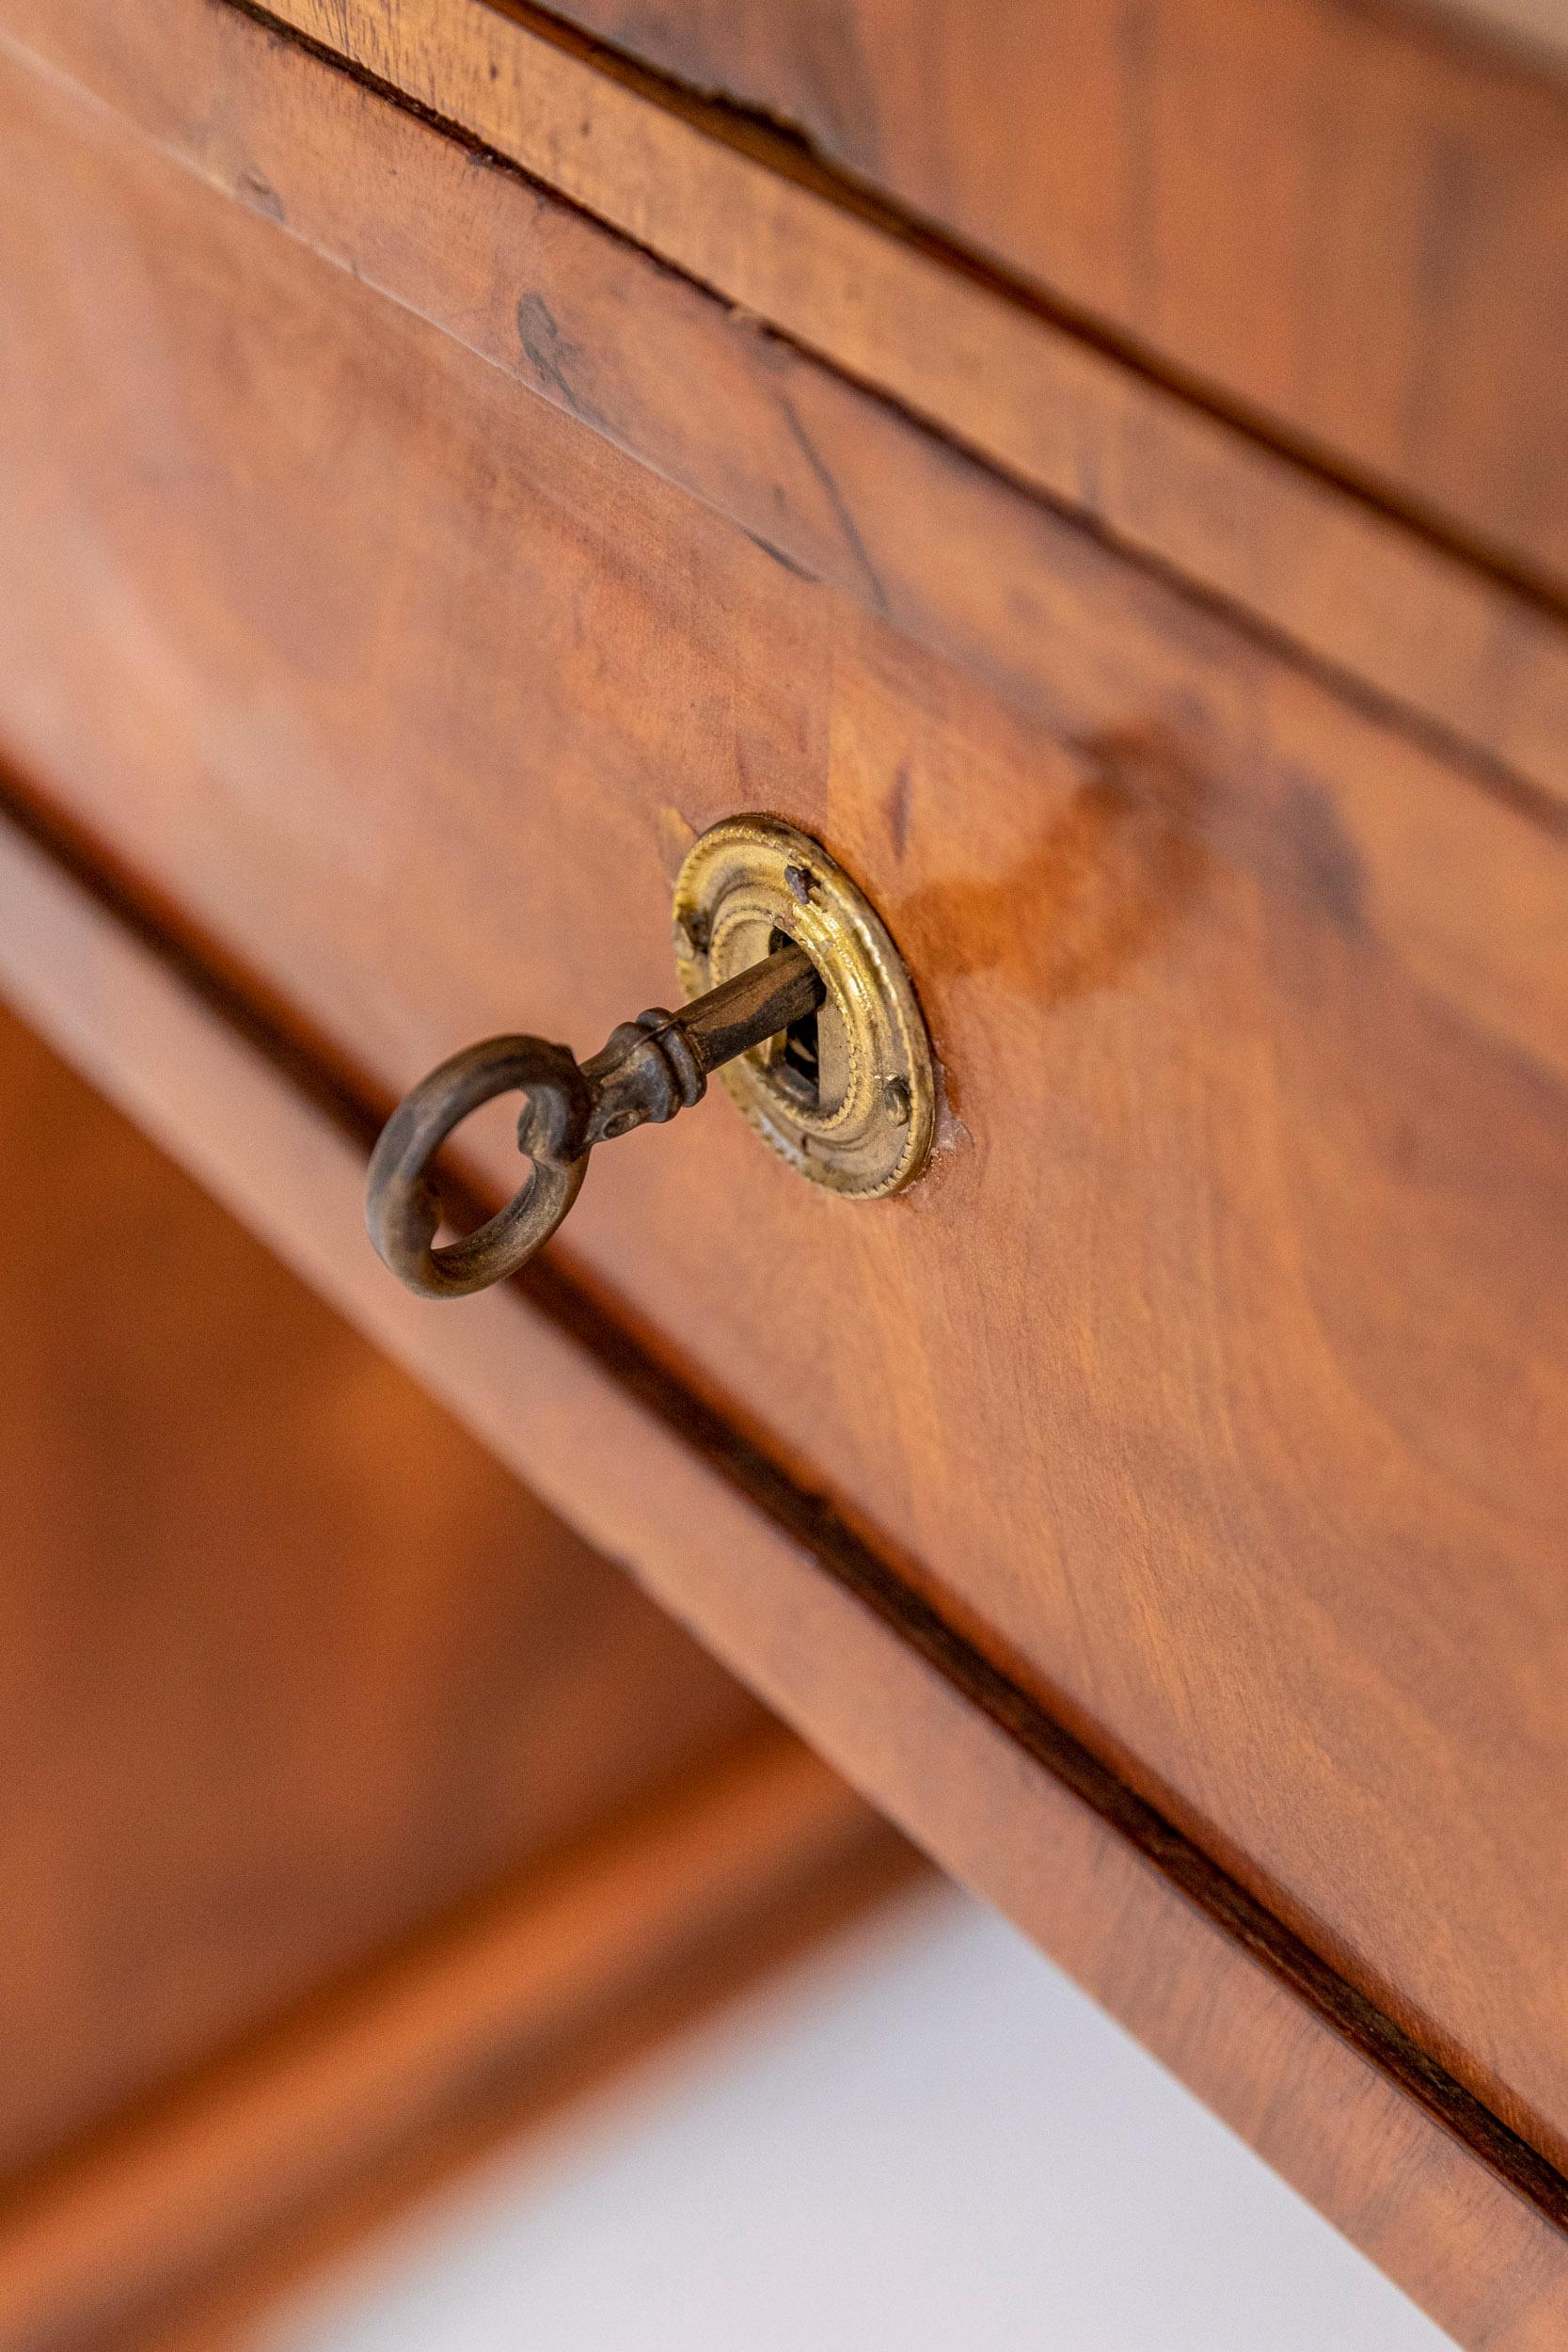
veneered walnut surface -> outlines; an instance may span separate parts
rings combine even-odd
[[[651,1786],[755,1727],[761,1712],[705,1655],[9,1016],[0,1010],[0,1169],[8,1208],[0,1282],[0,1869],[8,1893],[0,1941],[0,2168],[8,2173],[285,2009],[495,1879],[610,1815]]]
[[[689,85],[802,132],[822,157],[1019,276],[1153,365],[1524,566],[1568,578],[1561,330],[1568,288],[1568,87],[1562,72],[1463,22],[1464,8],[1329,0],[1012,0],[981,8],[955,0],[566,0],[557,12]],[[469,38],[462,6],[447,38]]]
[[[5,233],[29,363],[8,386],[6,493],[21,524],[0,557],[3,734],[13,757],[223,955],[388,1090],[468,1038],[520,1025],[584,1045],[670,989],[667,871],[696,828],[736,809],[767,806],[817,833],[869,888],[915,972],[947,1076],[951,1120],[931,1177],[905,1200],[863,1210],[821,1200],[761,1152],[721,1103],[602,1155],[572,1219],[570,1262],[610,1307],[807,1484],[817,1486],[958,1624],[1548,2153],[1568,2146],[1561,1968],[1568,1890],[1555,1863],[1568,1764],[1563,1518],[1568,872],[1560,840],[1442,759],[999,488],[989,492],[1007,564],[1031,549],[1048,673],[1010,702],[767,551],[457,346],[66,105],[15,94],[9,130],[27,163]],[[861,512],[837,466],[863,447],[850,403],[839,445],[813,453],[851,533]]]
[[[879,479],[869,466],[855,483],[856,532],[882,540],[874,584],[832,541],[833,511],[801,473],[807,455],[721,389],[733,371],[797,377],[779,338],[815,354],[1132,550],[1331,667],[1347,686],[1393,698],[1494,766],[1561,800],[1568,787],[1568,614],[1560,605],[1474,564],[1428,524],[1226,416],[1005,283],[953,260],[801,161],[798,147],[635,72],[550,20],[458,0],[273,0],[270,10],[312,44],[278,44],[248,14],[177,0],[178,21],[105,20],[95,0],[2,0],[0,19],[24,48],[131,119],[198,171],[510,370],[703,498],[709,496],[816,577],[850,573],[850,588],[890,591],[887,535],[864,511]],[[515,180],[502,169],[476,177],[472,141],[549,190],[527,217],[528,291],[518,305],[493,256],[517,251]],[[672,266],[657,278],[615,230]],[[711,387],[696,413],[683,392],[693,373]],[[954,595],[926,553],[921,582]],[[413,106],[371,97],[362,73]],[[302,106],[312,118],[309,141],[293,135]],[[463,141],[442,136],[429,117],[461,127]],[[635,337],[618,331],[629,306],[639,313]],[[205,93],[225,89],[217,122]]]

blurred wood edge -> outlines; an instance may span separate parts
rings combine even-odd
[[[48,2352],[201,2340],[219,2323],[230,2337],[296,2272],[505,2136],[512,2136],[711,2001],[913,1876],[910,1850],[789,1734],[769,1731],[515,1878],[10,2187],[0,2203],[0,2340],[13,2352]]]
[[[854,1836],[855,1802],[835,1776],[816,1766],[826,1809],[831,1789],[847,1799],[843,1835],[832,1850],[801,1847],[801,1874],[761,1888],[749,1909],[694,1924],[701,1935],[662,1971],[618,1991],[612,2010],[602,2005],[581,2030],[530,2047],[489,2071],[462,2112],[444,2110],[307,2213],[291,2220],[150,2317],[95,2344],[90,2352],[246,2352],[275,2341],[270,2330],[322,2280],[389,2238],[429,2200],[458,2194],[487,2161],[514,2159],[578,2108],[666,2052],[679,2066],[681,2043],[758,1991],[766,2000],[774,1985],[835,1943],[937,1883],[915,1850],[863,1805],[858,1808],[863,1836]],[[773,1751],[783,1776],[788,1754],[809,1777],[811,1753],[779,1740]]]
[[[8,818],[0,805],[0,986],[22,1014],[388,1354],[402,1362],[594,1546],[634,1570],[643,1586],[949,1872],[1002,1910],[1452,2335],[1493,2352],[1561,2352],[1568,2344],[1568,2182],[1069,1735],[963,1636],[944,1625],[836,1519],[679,1384],[572,1277],[569,1252],[458,1307],[415,1299],[384,1272],[362,1233],[364,1150],[383,1110],[258,1009],[265,1002],[160,927],[146,902],[13,783]]]

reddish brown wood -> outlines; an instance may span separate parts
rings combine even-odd
[[[959,571],[961,516],[927,499],[953,478],[941,453],[863,402],[801,372],[789,406],[876,578],[885,558],[854,518],[909,534],[902,570],[1030,600],[1033,724],[440,337],[145,152],[30,101],[12,119],[22,183],[6,225],[30,362],[8,396],[16,532],[0,558],[7,734],[36,777],[348,1062],[389,1092],[468,1038],[520,1025],[581,1042],[669,991],[665,863],[710,818],[763,803],[821,833],[882,906],[917,977],[947,1073],[953,1120],[928,1182],[884,1209],[837,1209],[772,1163],[721,1104],[604,1156],[573,1216],[571,1253],[600,1295],[1184,1827],[1539,2145],[1568,2145],[1568,2071],[1554,2019],[1568,1891],[1539,1872],[1560,1815],[1563,1596],[1568,855],[1548,833],[1038,513],[959,474],[975,559]],[[902,501],[863,510],[860,467],[922,465]],[[513,1152],[500,1133],[479,1164],[510,1190]]]
[[[788,151],[669,110],[538,30],[494,10],[412,0],[392,14],[289,0],[299,26],[330,39],[724,297],[723,308],[655,273],[566,206],[534,203],[445,142],[309,59],[269,50],[254,26],[220,6],[195,7],[177,44],[138,16],[105,19],[97,0],[5,0],[16,36],[236,195],[429,317],[729,513],[811,571],[872,593],[803,455],[774,412],[794,371],[756,322],[775,324],[1148,559],[1171,568],[1373,691],[1404,704],[1494,760],[1568,800],[1568,644],[1560,614],[1467,566],[1430,539],[1183,399],[800,175]],[[856,484],[862,508],[900,501],[898,477],[869,466]],[[927,558],[916,612],[948,585]],[[713,388],[698,409],[685,395],[693,374]],[[216,136],[206,92],[226,91]],[[877,587],[897,600],[883,555]]]
[[[0,2206],[0,2323],[7,2344],[29,2348],[163,2343],[203,2304],[230,2301],[264,2263],[274,2270],[307,2232],[352,2218],[356,2202],[469,2152],[504,2119],[515,2135],[598,2048],[610,2058],[731,1980],[908,1878],[907,1851],[833,1775],[778,1728],[767,1727],[648,1805],[629,1810],[315,2002],[46,2171],[14,2185]]]
[[[1219,756],[1246,771],[1255,725],[1271,769],[1331,775],[1337,815],[1376,893],[1378,923],[1424,977],[1556,1066],[1568,1068],[1568,997],[1555,994],[1558,964],[1536,949],[1554,921],[1528,830],[1492,820],[1440,787],[1466,769],[1414,751],[1396,730],[1365,723],[1292,664],[1257,647],[919,434],[821,369],[744,339],[711,335],[711,307],[694,301],[674,342],[641,349],[641,295],[665,282],[644,265],[600,287],[591,272],[579,319],[593,340],[553,361],[547,349],[526,365],[598,430],[602,392],[623,435],[696,487],[785,565],[852,595],[910,636],[975,672],[1038,727],[1089,737],[1122,724],[1131,694],[1148,723],[1180,737],[1196,761]],[[1521,912],[1506,930],[1489,921],[1462,871],[1402,854],[1398,810],[1418,795],[1438,825],[1445,807],[1508,873],[1497,877]],[[21,601],[18,624],[32,633],[14,695],[20,725],[30,675],[69,655],[61,615]],[[681,398],[679,440],[640,441],[660,375],[704,386],[702,402]],[[93,377],[71,345],[91,328],[81,314],[48,309],[43,353],[86,385]],[[102,241],[89,200],[80,219],[46,231],[67,274]],[[34,401],[48,408],[42,364],[19,370],[14,405],[19,450]],[[525,235],[538,205],[516,188],[489,253]],[[48,542],[47,478],[27,466],[28,529]],[[296,145],[314,139],[320,84],[296,89]],[[426,264],[432,286],[441,276],[444,225],[429,206],[420,215],[436,245]],[[20,286],[41,248],[18,221],[15,247]],[[434,189],[463,212],[473,167]],[[179,421],[157,424],[169,445],[160,463],[178,465]],[[470,320],[481,296],[467,282],[454,310]],[[97,135],[119,142],[103,117],[76,114]],[[1507,631],[1491,655],[1507,671],[1513,656]],[[618,333],[630,306],[639,312],[639,336]],[[521,414],[493,387],[499,417]],[[1525,799],[1557,831],[1558,810]],[[341,499],[352,501],[352,470],[341,477]],[[373,342],[372,308],[357,331]],[[104,288],[105,318],[121,297]],[[74,109],[59,98],[62,130]],[[287,370],[284,354],[259,362]],[[421,691],[417,671],[402,691]]]
[[[532,1296],[514,1285],[470,1301],[461,1317],[399,1291],[359,1241],[363,1152],[344,1132],[368,1127],[321,1072],[338,1108],[316,1106],[294,1051],[259,1027],[253,1010],[148,944],[135,908],[114,914],[26,836],[0,829],[0,980],[60,1042],[386,1349],[402,1359],[546,1496],[568,1507],[603,1551],[621,1558],[958,1877],[1001,1905],[1459,2339],[1498,2352],[1561,2352],[1568,2339],[1568,2183],[1546,2170],[1328,1971],[1302,1979],[1310,1958],[1169,1828],[1155,1832],[1133,1800],[964,1642],[934,1628],[851,1539],[558,1282]]]
[[[1158,0],[1130,10],[1114,0],[1020,0],[982,9],[953,0],[562,0],[562,14],[695,87],[803,131],[818,154],[1033,282],[1043,293],[1236,412],[1250,409],[1338,466],[1438,514],[1522,565],[1568,577],[1568,495],[1560,455],[1568,426],[1560,353],[1568,294],[1568,89],[1556,71],[1464,26],[1457,10],[1327,0]],[[448,43],[474,38],[481,0],[443,11]]]
[[[516,1866],[580,1832],[666,1775],[752,1731],[758,1711],[702,1654],[13,1020],[0,1014],[0,1174],[8,1209],[0,1269],[0,1716],[6,1727],[0,1869],[8,1895],[0,1937],[0,2171],[8,2174]]]
[[[1265,1953],[1268,1972],[1475,2155],[1555,2215],[1568,2114],[1558,1985],[1568,1891],[1552,1870],[1564,1778],[1563,1430],[1568,1429],[1568,855],[1549,806],[1477,774],[985,473],[803,356],[692,327],[685,397],[707,503],[626,458],[622,351],[635,346],[652,263],[592,283],[595,340],[530,360],[577,420],[281,233],[260,192],[248,217],[71,94],[7,73],[7,130],[20,167],[0,249],[25,360],[7,384],[4,491],[18,526],[0,552],[0,726],[39,805],[68,814],[196,953],[375,1102],[468,1037],[524,1025],[582,1043],[669,990],[666,872],[700,824],[763,804],[816,831],[871,889],[911,961],[946,1071],[949,1120],[930,1179],[900,1203],[845,1209],[795,1182],[718,1104],[605,1157],[573,1216],[574,1329],[851,1585],[903,1647],[857,1649],[807,1578],[739,1559],[753,1520],[637,1450],[611,1389],[541,1396],[483,1308],[397,1328],[499,1443],[646,1572],[957,1860],[1115,1983],[1096,1926],[1057,1921],[1024,1863],[1046,1828],[1002,1795],[1023,1758],[1161,1867],[1160,1931],[1187,1915]],[[1395,2147],[1376,2127],[1353,2186],[1323,2179],[1343,2146],[1315,2055],[1288,2110],[1311,2182],[1442,2312],[1531,2333],[1533,2276],[1465,2297],[1425,2217],[1368,2215]],[[140,1013],[24,935],[12,955],[108,1070],[152,1061],[192,1147],[228,1168]],[[381,1281],[352,1221],[324,1243],[283,1150],[254,1196],[332,1282]],[[1127,2005],[1275,2151],[1275,2122],[1139,1987]],[[512,1148],[487,1137],[470,1160],[482,1186],[511,1188]],[[316,101],[298,80],[292,140],[314,136]],[[1258,2078],[1274,2100],[1282,2058],[1270,2024]],[[1094,1907],[1088,1849],[1062,1893]],[[1197,1973],[1232,1980],[1206,1940]]]

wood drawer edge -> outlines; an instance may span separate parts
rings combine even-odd
[[[412,1299],[386,1279],[361,1234],[364,1145],[382,1105],[360,1105],[327,1073],[308,1092],[298,1051],[273,1056],[265,1020],[184,954],[169,956],[146,914],[18,806],[0,824],[0,983],[17,1009],[387,1352],[405,1365],[589,1540],[633,1569],[648,1589],[956,1877],[1005,1911],[1451,2333],[1505,2352],[1558,2346],[1568,2299],[1568,2184],[912,1597],[878,1561],[637,1350],[560,1276],[470,1301],[462,1315]]]

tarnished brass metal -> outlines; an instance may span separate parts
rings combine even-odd
[[[807,955],[787,943],[675,1014],[655,1009],[615,1028],[602,1052],[579,1067],[569,1049],[531,1036],[503,1036],[468,1047],[436,1068],[404,1097],[379,1137],[370,1164],[366,1219],[374,1247],[392,1272],[422,1296],[448,1298],[470,1295],[517,1270],[559,1227],[581,1189],[591,1150],[648,1121],[666,1121],[702,1098],[709,1073],[730,1058],[807,1017],[823,997],[822,984]],[[507,1206],[467,1238],[435,1248],[442,1205],[430,1170],[441,1145],[466,1117],[491,1099],[515,1090],[527,1095],[518,1128],[518,1148],[531,1161],[531,1176]]]
[[[722,1081],[752,1125],[794,1167],[814,1181],[847,1197],[872,1198],[898,1191],[918,1177],[929,1153],[937,1117],[934,1069],[924,1020],[906,969],[885,928],[858,886],[817,842],[777,818],[759,815],[725,819],[696,839],[674,886],[673,921],[679,976],[689,997],[728,979],[788,939],[804,948],[822,978],[826,996],[816,1012],[727,1064]]]
[[[470,1295],[518,1269],[557,1229],[577,1199],[593,1148],[696,1104],[718,1069],[756,1128],[801,1172],[843,1194],[866,1198],[897,1190],[917,1175],[930,1147],[935,1107],[932,1064],[920,1010],[896,950],[863,895],[816,842],[774,819],[729,819],[696,841],[678,879],[674,911],[680,979],[690,1000],[678,1014],[654,1009],[616,1027],[602,1051],[580,1067],[568,1048],[531,1036],[501,1036],[464,1049],[428,1074],[401,1103],[378,1139],[370,1166],[366,1222],[382,1260],[412,1291],[438,1299]],[[443,1143],[467,1116],[491,1099],[515,1090],[526,1097],[517,1137],[531,1172],[508,1205],[467,1237],[436,1248],[442,1208],[431,1169]]]

